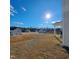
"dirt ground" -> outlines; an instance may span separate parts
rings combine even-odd
[[[18,36],[11,37],[11,44],[10,48],[11,52],[10,58],[13,59],[68,59],[69,57],[67,52],[60,46],[61,42],[60,38],[59,40],[52,34],[46,33],[48,34],[44,33],[45,34],[41,33],[23,33],[22,35],[18,35]]]

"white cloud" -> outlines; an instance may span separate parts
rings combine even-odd
[[[17,14],[17,12],[13,6],[11,4],[10,6],[10,15],[13,16],[16,14]]]
[[[14,16],[14,13],[12,12],[10,12],[10,15]]]
[[[21,22],[13,22],[17,25],[23,25],[25,23]]]
[[[55,21],[50,22],[53,24],[57,22]]]
[[[39,28],[47,28],[48,26],[48,24],[44,24],[46,23],[42,24],[39,24]]]
[[[56,21],[52,21],[51,23],[53,24],[57,22],[61,22],[63,20],[58,20]]]
[[[11,4],[10,7],[11,9],[15,9],[14,8]]]
[[[26,8],[22,7],[22,10],[25,11],[26,11]]]

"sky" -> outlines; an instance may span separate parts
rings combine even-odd
[[[52,23],[63,20],[62,15],[62,0],[10,0],[10,26],[26,27],[43,28],[52,28],[53,27]]]

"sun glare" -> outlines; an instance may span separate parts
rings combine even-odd
[[[45,16],[46,19],[50,19],[51,18],[51,14],[49,13],[48,12]]]

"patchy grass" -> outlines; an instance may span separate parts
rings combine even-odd
[[[15,36],[16,37],[11,37],[11,57],[10,55],[11,59],[68,59],[68,54],[64,49],[60,47],[60,43],[61,43],[53,34],[49,34],[37,33],[24,33],[26,34]]]

